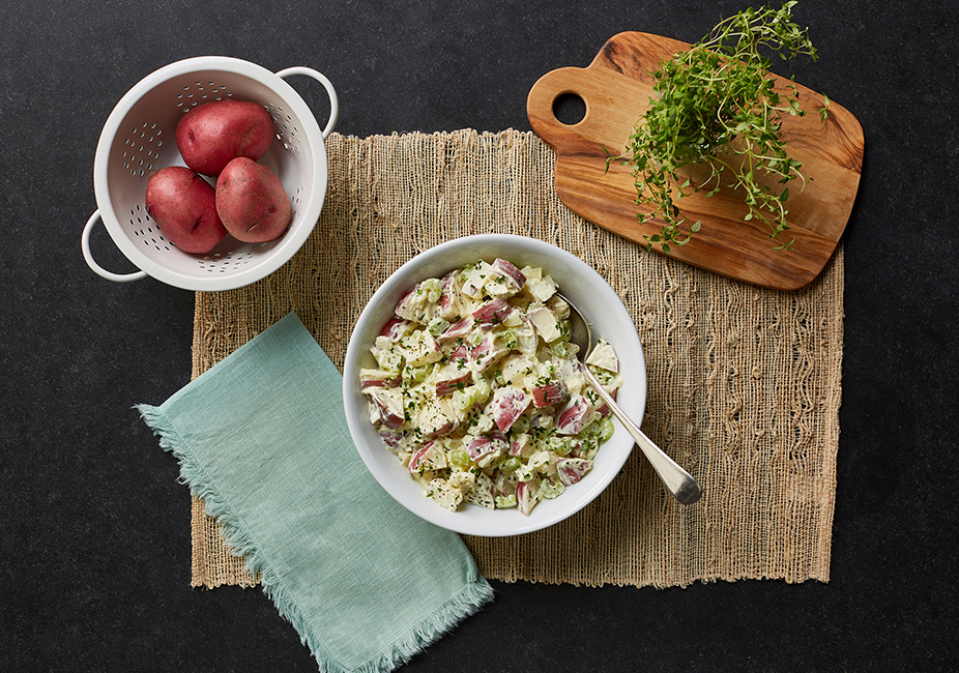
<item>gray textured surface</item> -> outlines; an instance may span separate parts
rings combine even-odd
[[[260,591],[225,588],[209,592],[189,589],[189,501],[172,458],[163,453],[131,407],[135,402],[159,402],[189,380],[193,295],[150,280],[117,286],[92,275],[79,253],[81,225],[95,208],[92,183],[93,155],[100,129],[117,101],[136,81],[170,61],[208,53],[241,57],[274,69],[305,64],[323,71],[339,89],[342,114],[337,131],[360,136],[404,131],[528,129],[524,98],[536,78],[555,67],[588,64],[607,38],[622,30],[641,30],[694,41],[738,2],[663,1],[423,3],[319,2],[96,3],[53,1],[4,5],[0,49],[0,280],[3,323],[0,453],[0,668],[4,671],[180,671],[317,670],[307,650]],[[409,671],[752,670],[955,670],[959,659],[952,635],[959,614],[955,586],[956,529],[957,339],[956,121],[959,6],[949,2],[803,1],[796,12],[819,48],[821,60],[789,66],[800,82],[829,95],[857,115],[864,128],[867,148],[862,185],[845,243],[847,280],[844,397],[831,583],[739,582],[669,590],[497,584],[497,601],[407,666]],[[108,269],[132,270],[100,228],[92,240],[95,254]],[[325,103],[319,84],[291,80],[324,119]]]

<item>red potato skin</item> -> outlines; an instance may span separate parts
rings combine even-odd
[[[182,167],[167,167],[157,171],[148,178],[145,202],[147,212],[163,233],[178,249],[190,253],[208,253],[223,240],[227,233],[216,211],[214,188],[190,169]]]
[[[263,106],[252,102],[226,100],[210,102],[195,108],[183,115],[177,126],[175,136],[176,144],[187,166],[199,173],[210,176],[218,176],[229,162],[238,157],[246,157],[256,161],[264,155],[272,142],[274,132],[272,118]]]
[[[278,239],[289,227],[292,213],[290,201],[278,177],[268,168],[250,159],[241,157],[231,161],[219,176],[216,189],[216,207],[220,218],[227,230],[233,237],[245,242],[264,242]]]

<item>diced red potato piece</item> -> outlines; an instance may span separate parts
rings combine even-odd
[[[426,493],[430,497],[440,505],[451,511],[456,511],[463,500],[463,493],[457,488],[451,487],[447,480],[440,478],[434,478],[428,485]]]
[[[370,397],[368,400],[368,411],[371,423],[375,428],[379,428],[382,424],[380,408]]]
[[[528,516],[538,501],[538,486],[532,482],[518,482],[515,493],[517,502],[517,506],[519,510],[523,515]]]
[[[395,310],[396,316],[420,324],[427,324],[439,311],[438,304],[427,301],[425,294],[428,290],[424,289],[424,285],[422,281],[416,285],[401,298]],[[431,279],[434,283],[436,279]]]
[[[466,345],[462,344],[451,353],[448,362],[439,370],[436,380],[436,395],[448,395],[456,389],[461,388],[471,379],[472,372],[469,366],[469,350]]]
[[[553,295],[546,303],[547,307],[550,308],[558,320],[567,320],[570,315],[570,308],[568,303],[559,295]]]
[[[424,437],[435,438],[446,436],[455,430],[457,424],[454,419],[447,417],[442,417],[435,415],[430,416],[431,421],[427,422],[421,421],[419,428],[422,432]]]
[[[575,359],[559,358],[554,357],[550,360],[562,378],[569,378],[575,374],[583,372],[583,365],[579,360]]]
[[[472,312],[472,316],[482,327],[487,328],[500,324],[511,314],[512,308],[506,300],[501,298],[496,298],[485,302]]]
[[[431,438],[446,435],[452,432],[457,426],[456,416],[451,409],[448,400],[437,398],[426,403],[418,417],[418,427],[424,436]]]
[[[531,398],[522,389],[512,386],[504,386],[495,390],[489,408],[493,419],[500,431],[507,432],[529,405]]]
[[[509,451],[509,455],[514,456],[523,456],[526,451],[530,446],[530,436],[526,433],[517,433],[512,439]]]
[[[421,473],[427,470],[435,470],[445,468],[447,465],[444,452],[435,442],[429,441],[413,453],[410,458],[408,469],[411,474]]]
[[[392,429],[397,429],[402,425],[405,419],[402,400],[402,391],[380,387],[370,389],[370,397],[376,406],[379,412],[380,420],[385,427]]]
[[[469,348],[464,344],[460,344],[450,355],[450,363],[457,366],[464,365],[469,362]]]
[[[573,395],[565,406],[559,409],[556,415],[555,420],[558,434],[574,435],[579,433],[582,429],[584,425],[584,421],[591,408],[589,402],[582,395]]]
[[[496,258],[491,266],[494,273],[499,273],[507,275],[515,281],[519,287],[518,289],[522,288],[526,281],[525,275],[514,265],[508,261],[498,258]]]
[[[468,502],[490,509],[495,509],[494,486],[493,481],[486,474],[479,472],[476,476],[475,481],[466,498]]]
[[[378,434],[383,442],[391,451],[398,452],[403,450],[401,443],[404,434],[398,432],[387,430],[381,430]]]
[[[413,367],[417,367],[436,362],[442,359],[442,351],[440,346],[429,332],[425,330],[421,330],[404,339],[399,342],[398,349],[406,360],[407,364]]]
[[[549,343],[562,336],[559,326],[552,311],[545,307],[538,307],[531,310],[526,315],[535,328],[537,333],[543,338],[544,342]]]
[[[604,401],[595,411],[603,417],[609,416],[613,412],[609,405]],[[614,401],[617,399],[618,389],[611,391],[610,395]]]
[[[478,372],[485,372],[491,365],[508,352],[506,348],[499,348],[496,344],[493,335],[486,335],[481,342],[470,351],[470,357],[472,368]]]
[[[380,331],[379,335],[387,338],[392,342],[396,342],[410,331],[411,322],[396,316],[390,318]]]
[[[460,338],[465,338],[471,332],[474,322],[472,318],[465,318],[452,324],[448,327],[436,338],[438,342],[445,343],[450,342]]]
[[[566,486],[570,486],[578,482],[592,467],[592,462],[582,458],[565,458],[558,461],[557,466],[557,472],[562,483]]]
[[[371,388],[380,387],[394,388],[400,385],[402,381],[402,377],[386,370],[374,369],[361,369],[359,374],[361,385],[361,390],[365,391]]]
[[[615,373],[619,373],[619,365],[618,358],[611,345],[604,340],[600,340],[586,359],[586,364],[598,367]]]
[[[569,390],[564,381],[558,380],[542,385],[533,387],[531,391],[533,399],[533,403],[536,408],[542,408],[560,403],[567,399],[569,395]]]
[[[395,311],[396,315],[402,319],[411,320],[414,315],[413,305],[416,295],[416,286],[414,288],[405,293],[398,303]]]
[[[478,265],[472,268],[466,276],[462,284],[461,291],[465,295],[475,299],[479,297],[489,275],[490,265],[486,262],[481,260]]]
[[[539,302],[546,302],[553,296],[557,288],[555,281],[548,275],[544,275],[542,269],[526,266],[522,270],[527,280],[526,285],[526,289],[533,299]]]
[[[455,365],[451,364],[441,369],[437,377],[435,388],[435,394],[440,397],[451,395],[457,390],[462,390],[471,382],[472,376],[472,371],[468,368],[462,369]]]
[[[507,438],[503,435],[499,433],[492,433],[473,438],[467,443],[466,450],[471,459],[476,463],[483,458],[494,453],[506,450],[509,446]]]
[[[472,377],[472,370],[467,366],[469,361],[469,351],[465,344],[455,349],[451,354],[449,363],[442,368],[437,375],[435,391],[437,396],[445,396],[462,389],[469,383]]]
[[[531,358],[519,353],[510,353],[502,362],[501,370],[503,379],[513,385],[520,386],[524,384],[527,377],[535,370],[536,364]]]
[[[503,297],[512,296],[521,291],[525,283],[526,279],[523,273],[508,261],[497,258],[490,267],[489,274],[485,286],[486,294],[495,297]]]
[[[445,319],[451,319],[457,315],[457,309],[455,300],[454,285],[454,281],[460,272],[454,270],[442,278],[441,293],[438,304],[440,316]]]

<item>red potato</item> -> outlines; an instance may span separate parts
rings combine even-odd
[[[210,102],[195,108],[183,115],[176,128],[175,138],[177,146],[187,166],[199,173],[211,176],[218,176],[230,161],[238,157],[245,157],[256,161],[264,155],[272,142],[274,132],[272,118],[265,108],[257,103],[228,100]]]
[[[503,386],[495,391],[489,406],[492,412],[493,419],[501,432],[507,432],[529,405],[531,398],[520,388],[512,386]]]
[[[241,157],[231,161],[219,176],[216,188],[216,209],[227,231],[238,240],[246,242],[262,242],[274,240],[282,235],[290,224],[292,212],[289,198],[275,174],[266,167],[248,158]]]
[[[227,233],[217,213],[214,188],[190,169],[182,167],[168,167],[157,171],[148,178],[145,202],[147,212],[163,233],[177,248],[189,253],[208,253],[221,242]]]

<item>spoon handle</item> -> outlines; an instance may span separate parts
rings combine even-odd
[[[582,369],[584,376],[621,422],[644,454],[669,491],[681,504],[691,505],[701,498],[701,490],[697,481],[645,435],[605,390],[584,363]]]

